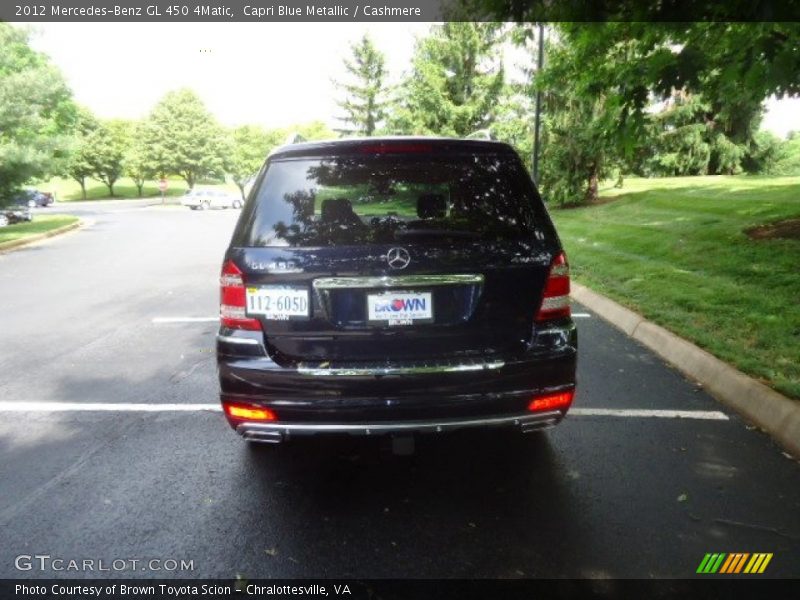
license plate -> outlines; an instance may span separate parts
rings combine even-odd
[[[397,291],[377,294],[367,294],[368,321],[391,326],[408,325],[419,323],[429,323],[433,321],[432,293],[426,292]]]
[[[288,320],[292,318],[307,318],[309,314],[309,297],[308,290],[304,289],[266,286],[267,287],[248,287],[246,291],[247,303],[247,313],[251,315],[263,315],[266,320]]]

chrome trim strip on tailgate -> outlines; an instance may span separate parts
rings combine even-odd
[[[554,425],[563,418],[564,413],[558,410],[539,413],[527,413],[520,415],[463,419],[362,423],[270,423],[243,422],[237,425],[236,432],[246,438],[255,441],[269,441],[274,443],[281,440],[275,438],[281,434],[345,433],[353,435],[366,435],[399,432],[440,432],[456,428],[507,425],[515,425],[532,431],[534,425],[538,425],[542,428]]]
[[[297,368],[297,373],[302,375],[319,377],[334,376],[365,376],[388,375],[429,374],[464,372],[500,369],[506,364],[501,359],[497,361],[432,365],[384,366],[362,367],[311,367],[300,364]]]
[[[482,284],[484,280],[483,274],[453,274],[451,275],[414,275],[392,276],[344,277],[332,277],[318,278],[313,281],[313,287],[318,290],[350,288],[382,288],[412,286],[428,286],[470,284]]]

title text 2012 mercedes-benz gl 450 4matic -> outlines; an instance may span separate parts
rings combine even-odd
[[[506,144],[488,141],[417,138],[371,138],[285,145],[271,154],[257,177],[226,252],[221,271],[221,321],[217,347],[221,400],[228,422],[248,441],[279,442],[293,436],[318,433],[399,434],[448,431],[456,428],[505,425],[525,432],[559,423],[570,407],[575,389],[577,334],[570,316],[568,263],[543,202],[514,150]]]

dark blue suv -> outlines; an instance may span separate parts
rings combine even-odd
[[[222,405],[229,423],[248,441],[277,443],[293,436],[323,433],[367,434],[441,432],[457,428],[505,425],[525,432],[557,424],[567,412],[575,392],[577,334],[570,316],[568,263],[544,204],[515,151],[506,144],[488,141],[418,138],[370,138],[286,145],[272,153],[258,175],[225,254],[221,276],[221,324],[216,346]]]

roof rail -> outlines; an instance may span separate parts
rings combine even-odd
[[[491,141],[496,139],[488,128],[475,131],[470,134],[466,136],[466,139],[477,140],[486,140]]]
[[[305,137],[303,137],[300,133],[296,132],[291,132],[287,137],[284,143],[287,145],[299,143],[307,141]]]

